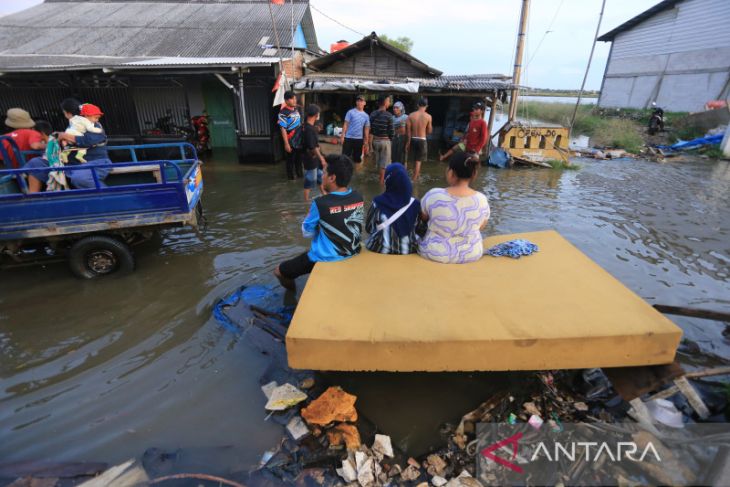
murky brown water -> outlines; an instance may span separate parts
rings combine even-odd
[[[148,447],[170,448],[231,445],[238,449],[241,465],[251,465],[282,436],[281,427],[264,421],[264,398],[257,382],[265,364],[264,358],[217,325],[210,315],[213,302],[243,284],[273,282],[269,272],[279,260],[301,251],[307,243],[298,229],[308,206],[301,202],[301,183],[284,181],[282,167],[238,165],[232,155],[219,154],[205,165],[207,230],[200,236],[189,230],[167,232],[160,244],[138,249],[138,271],[124,278],[85,283],[72,277],[63,264],[0,272],[0,460],[32,459],[120,461],[140,454]],[[581,171],[521,170],[485,170],[476,184],[489,195],[493,216],[486,233],[494,234],[554,228],[629,287],[650,302],[730,310],[730,164],[703,160],[690,164],[659,164],[642,161],[582,161]],[[508,380],[504,375],[340,374],[333,377],[359,396],[359,408],[402,447],[416,450],[431,441],[439,422],[452,420],[486,397],[493,381]],[[707,351],[730,359],[730,346],[722,339],[720,323],[677,318],[687,335]],[[369,199],[378,192],[377,175],[365,170],[354,183]],[[419,194],[442,182],[443,167],[429,162]]]

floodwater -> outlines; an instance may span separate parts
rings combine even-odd
[[[211,319],[211,304],[243,284],[273,284],[271,272],[276,263],[303,250],[308,243],[300,235],[300,223],[308,207],[301,200],[301,182],[285,181],[282,166],[238,165],[232,154],[220,153],[205,164],[205,208],[209,226],[200,234],[185,228],[165,233],[159,242],[138,249],[138,271],[124,278],[87,282],[74,279],[62,263],[0,272],[0,460],[40,459],[118,462],[139,455],[151,446],[168,449],[233,445],[242,468],[256,464],[262,452],[275,446],[284,431],[266,420],[258,381],[267,359]],[[553,228],[649,302],[730,311],[730,165],[726,162],[699,160],[692,163],[658,163],[631,160],[583,161],[580,171],[483,169],[475,185],[488,195],[493,212],[485,234],[521,232]],[[495,381],[511,380],[507,374],[337,374],[332,377],[359,396],[358,409],[407,451],[417,454],[428,445],[441,422],[455,420],[487,397]],[[730,346],[723,340],[721,323],[677,318],[687,337],[697,342],[705,353],[730,360]],[[419,194],[442,183],[443,165],[425,163],[425,179],[417,188]],[[378,192],[377,175],[367,169],[357,175],[354,184],[369,199]],[[545,291],[572,293],[571,288]]]

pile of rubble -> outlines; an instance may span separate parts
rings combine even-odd
[[[588,424],[596,431],[624,432],[639,443],[666,438],[652,424],[676,429],[698,417],[690,406],[677,408],[683,399],[670,400],[646,396],[643,410],[636,401],[624,401],[600,368],[579,372],[540,372],[533,375],[516,391],[500,391],[462,417],[458,425],[445,425],[441,431],[448,439],[444,445],[418,458],[410,458],[393,448],[390,437],[378,433],[355,410],[356,397],[337,387],[330,387],[315,397],[290,384],[268,384],[263,388],[270,400],[266,407],[274,414],[289,414],[285,427],[289,435],[276,451],[267,452],[251,480],[277,479],[283,482],[317,486],[346,485],[365,487],[396,485],[453,487],[511,483],[507,470],[492,465],[478,473],[479,451],[478,424],[522,425],[530,431],[562,432],[568,424]],[[564,478],[566,482],[588,472],[596,479],[607,481],[621,477],[629,483],[640,482],[686,483],[699,478],[677,465],[657,470],[650,465],[638,472],[625,472],[613,467],[577,464]],[[709,407],[722,415],[727,404],[720,400]],[[662,455],[673,459],[671,452],[663,450]],[[665,396],[673,390],[671,386],[665,389]],[[643,428],[648,421],[650,429]],[[620,426],[629,423],[636,426]]]

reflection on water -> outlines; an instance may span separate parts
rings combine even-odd
[[[138,250],[138,269],[133,275],[91,283],[73,279],[63,264],[5,271],[0,277],[0,458],[10,460],[35,458],[116,461],[139,455],[150,446],[165,448],[231,445],[239,450],[242,464],[255,464],[263,451],[274,445],[281,433],[280,427],[264,421],[263,398],[257,383],[266,359],[220,328],[210,318],[211,303],[244,283],[271,283],[270,272],[277,262],[305,248],[299,228],[308,206],[301,202],[301,184],[284,180],[282,167],[237,165],[232,154],[219,154],[205,165],[207,229],[199,234],[186,228],[165,233],[158,241]],[[489,197],[493,212],[487,234],[509,233],[554,228],[629,287],[649,301],[730,311],[729,265],[730,261],[730,170],[727,163],[702,161],[688,164],[619,161],[582,161],[581,171],[521,170],[484,170],[476,183]],[[331,377],[359,395],[360,409],[403,447],[422,447],[439,424],[478,404],[497,381],[515,379],[504,374],[467,374],[457,375],[335,374]],[[704,349],[724,357],[730,356],[718,323],[687,320],[676,321]],[[426,163],[424,180],[417,188],[418,195],[442,183],[443,165]],[[378,191],[377,174],[366,170],[357,174],[355,184],[370,200]]]

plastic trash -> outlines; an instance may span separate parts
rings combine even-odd
[[[539,416],[537,415],[533,415],[528,419],[528,424],[534,428],[534,429],[539,430],[542,426],[544,423],[543,419]]]
[[[307,399],[307,395],[293,385],[287,383],[277,387],[272,391],[265,408],[270,411],[282,411],[291,407]]]
[[[683,415],[676,407],[672,402],[665,399],[655,399],[645,403],[647,408],[654,419],[660,423],[675,428],[684,428]]]
[[[295,416],[287,423],[286,427],[287,431],[295,441],[297,441],[307,436],[310,432],[307,426],[302,420],[300,416]]]
[[[394,457],[394,453],[390,436],[380,434],[376,434],[374,440],[372,447],[373,452],[382,456],[386,456],[392,458]]]

